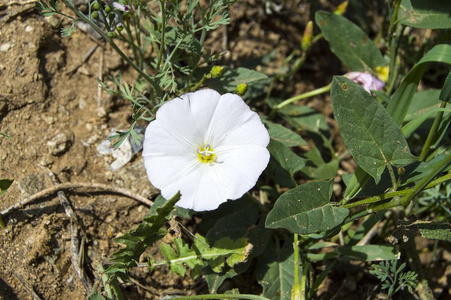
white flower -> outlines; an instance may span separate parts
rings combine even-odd
[[[148,176],[152,184],[161,190],[162,195],[167,199],[173,196],[176,192],[180,191],[182,196],[177,205],[181,207],[188,208],[198,211],[213,210],[228,199],[234,200],[239,198],[256,184],[258,178],[267,165],[270,155],[266,147],[269,142],[269,135],[257,114],[250,109],[238,95],[232,94],[221,95],[210,88],[192,93],[185,94],[162,105],[157,112],[156,119],[149,124],[146,130],[143,151],[144,161]]]

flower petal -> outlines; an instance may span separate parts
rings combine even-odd
[[[196,92],[183,95],[182,98],[176,98],[167,102],[159,108],[156,115],[156,119],[161,125],[165,129],[173,135],[190,143],[196,148],[203,144],[203,139],[206,129],[215,110],[220,97],[220,95],[216,91],[207,89]]]
[[[213,169],[213,165],[202,164],[194,171],[164,188],[161,190],[163,197],[168,199],[174,195],[177,191],[181,191],[182,198],[176,205],[185,208],[192,209],[196,211],[214,210],[222,203],[227,201],[227,198],[222,187],[222,185],[215,173]]]
[[[217,148],[217,162],[214,166],[218,177],[225,188],[227,199],[236,199],[240,197],[255,185],[260,175],[267,166],[270,157],[269,152],[265,147],[253,145],[243,145],[241,146],[224,146]]]
[[[230,142],[241,144],[255,144],[265,146],[269,143],[269,136],[267,132],[256,113],[252,111],[238,95],[232,94],[225,94],[221,96],[218,104],[205,137],[204,143],[210,144],[217,147],[223,144],[225,138],[229,135],[233,135],[230,139]],[[236,130],[238,130],[235,135],[232,133]]]

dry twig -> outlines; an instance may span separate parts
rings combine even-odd
[[[32,203],[37,200],[42,198],[47,197],[59,191],[66,190],[73,190],[82,189],[81,193],[82,192],[93,191],[103,191],[109,193],[119,194],[138,201],[150,207],[150,206],[154,205],[152,201],[129,190],[122,188],[114,187],[103,184],[95,183],[64,183],[43,190],[29,197],[24,198],[23,200],[4,210],[0,214],[4,216],[15,210],[20,209]]]

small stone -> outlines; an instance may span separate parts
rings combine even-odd
[[[79,109],[84,109],[86,106],[86,100],[82,98],[80,98],[79,101],[79,106],[78,104]]]
[[[91,132],[93,129],[93,125],[90,123],[86,123],[85,126],[88,132]]]
[[[60,133],[47,142],[47,145],[51,154],[55,156],[59,155],[67,151],[69,147],[69,139],[64,133]]]
[[[32,32],[33,31],[33,27],[29,25],[27,27],[26,25],[25,31],[28,32]]]
[[[44,116],[42,117],[45,122],[49,125],[51,125],[55,123],[55,118],[52,116]]]
[[[11,44],[8,42],[0,46],[0,50],[1,52],[5,52],[9,51],[10,47],[11,49]]]

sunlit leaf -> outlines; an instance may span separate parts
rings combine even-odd
[[[439,62],[449,64],[451,64],[451,45],[444,44],[440,44],[435,46],[411,69],[395,92],[386,109],[390,115],[398,125],[402,124],[404,120],[420,81],[422,77],[427,63],[432,62]]]
[[[415,162],[416,158],[410,153],[409,147],[400,128],[393,120],[380,103],[359,85],[345,77],[341,76],[336,76],[333,81],[331,91],[331,97],[335,118],[339,126],[341,135],[348,150],[360,167],[373,177],[376,182],[379,182],[381,175],[388,164],[398,166],[403,166]]]
[[[402,0],[399,10],[399,23],[416,28],[431,29],[446,29],[451,28],[451,2],[448,0]]]
[[[281,143],[287,147],[302,146],[306,146],[307,142],[298,134],[287,128],[279,124],[274,123],[263,119],[263,123],[268,127],[268,131],[270,135],[271,139],[272,139]]]
[[[382,66],[387,64],[380,51],[373,42],[367,35],[367,34],[356,25],[344,17],[331,13],[323,11],[318,11],[315,15],[315,19],[316,23],[320,28],[325,38],[329,43],[332,51],[339,59],[353,71],[368,71],[378,66]]]
[[[282,194],[276,202],[273,209],[269,212],[266,222],[266,227],[271,228],[284,228],[294,233],[303,234],[309,234],[321,231],[329,230],[342,223],[349,213],[347,209],[334,206],[329,203],[333,188],[333,181],[327,182],[312,182],[301,185]]]

